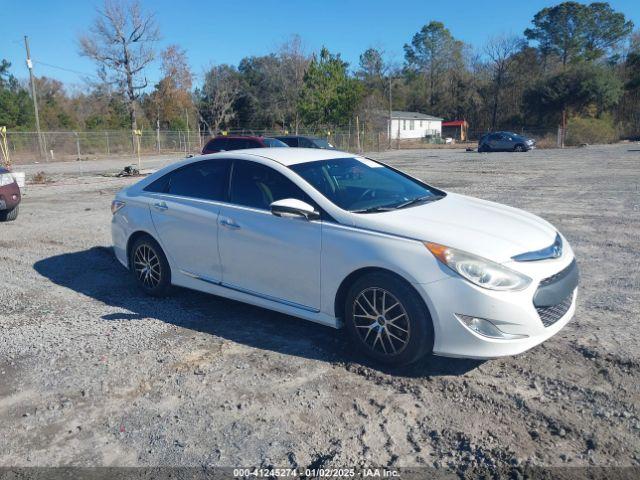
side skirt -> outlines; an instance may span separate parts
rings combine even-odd
[[[337,318],[326,314],[314,308],[255,292],[236,286],[189,272],[181,270],[171,281],[175,285],[196,290],[239,301],[300,318],[334,328],[342,328],[342,322]]]

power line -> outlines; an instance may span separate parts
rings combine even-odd
[[[85,76],[94,78],[99,80],[100,78],[95,75],[86,73],[71,69],[55,65],[40,61],[34,60],[33,59],[33,63],[34,63],[45,66],[72,73]]]

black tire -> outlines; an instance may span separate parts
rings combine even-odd
[[[4,210],[0,211],[0,222],[11,221],[13,221],[17,219],[19,212],[19,204],[12,209],[10,210]]]
[[[161,247],[154,239],[149,236],[144,236],[137,239],[131,247],[129,255],[129,261],[130,269],[139,287],[147,294],[156,297],[162,297],[169,294],[171,285],[171,273],[169,264]]]
[[[490,148],[489,146],[485,144],[478,148],[478,152],[481,153],[490,152]]]
[[[434,337],[432,320],[424,302],[410,284],[398,277],[384,272],[372,272],[361,277],[351,286],[346,299],[344,309],[345,326],[352,340],[364,354],[381,363],[396,366],[408,365],[415,362],[432,351]],[[358,305],[355,300],[371,299],[364,308]],[[378,319],[374,320],[375,313],[371,303],[378,308]],[[401,306],[390,308],[396,300]],[[383,309],[382,303],[387,310],[384,315],[380,315]],[[372,334],[378,338],[371,338]],[[405,317],[399,316],[404,313]],[[381,322],[380,316],[384,317]],[[370,315],[365,317],[365,313]]]
[[[524,145],[520,144],[518,144],[514,146],[514,152],[524,152],[525,150],[525,149]]]

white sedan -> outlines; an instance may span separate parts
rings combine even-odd
[[[169,166],[118,193],[112,205],[112,234],[116,258],[133,273],[142,290],[154,296],[165,295],[173,284],[257,305],[336,328],[345,327],[352,342],[378,361],[394,364],[409,364],[428,354],[475,358],[489,358],[520,353],[555,335],[574,315],[579,273],[568,241],[550,224],[537,216],[518,209],[441,190],[378,161],[340,151],[278,148],[227,152],[190,158]]]

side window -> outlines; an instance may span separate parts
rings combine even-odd
[[[227,150],[235,150],[243,148],[240,143],[240,139],[228,139],[227,142]]]
[[[234,150],[243,149],[256,148],[261,146],[259,143],[253,140],[241,138],[235,139],[229,139],[228,150]]]
[[[226,150],[226,147],[227,139],[223,138],[215,138],[217,139],[210,140],[206,146],[205,149],[206,152],[214,152]]]
[[[231,160],[210,160],[187,165],[174,171],[167,175],[169,178],[168,187],[166,193],[182,196],[210,200],[225,200],[226,196],[226,188]]]
[[[488,140],[493,141],[500,140],[500,135],[498,134],[491,134],[490,136],[489,134]]]
[[[303,191],[290,180],[280,173],[269,167],[255,162],[240,160],[235,160],[233,168],[230,192],[230,203],[267,210],[272,202],[287,198],[293,198],[301,200],[313,205],[314,203]]]
[[[165,193],[168,186],[171,173],[165,175],[154,181],[146,187],[145,186],[144,191],[158,193]]]

